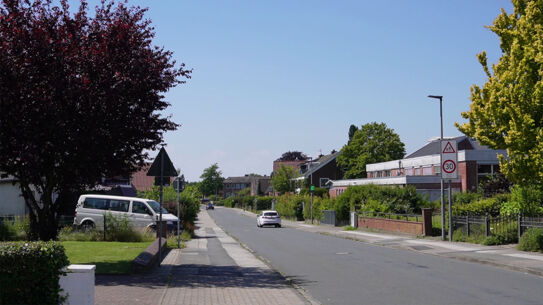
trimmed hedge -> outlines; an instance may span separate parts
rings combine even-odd
[[[453,209],[454,215],[477,215],[482,216],[487,214],[491,216],[496,216],[500,215],[500,211],[503,204],[510,200],[510,194],[499,194],[494,197],[483,199],[466,204],[459,204],[453,205]]]
[[[60,296],[59,276],[66,274],[61,270],[68,265],[70,265],[63,246],[56,242],[43,242],[14,243],[0,243],[0,304],[48,304],[55,305],[63,302],[64,298]]]

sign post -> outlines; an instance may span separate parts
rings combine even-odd
[[[452,179],[457,179],[458,175],[457,160],[457,144],[455,140],[446,140],[441,142],[441,180],[448,180],[448,185],[449,187],[448,192],[449,214],[449,241],[453,242],[452,241],[453,230],[452,223],[452,190],[451,185]],[[444,226],[443,222],[441,226]],[[444,217],[441,218],[444,220]]]
[[[146,175],[151,176],[160,177],[159,183],[160,187],[160,196],[159,209],[160,211],[158,223],[159,241],[159,252],[158,265],[160,268],[162,257],[162,249],[161,245],[163,229],[162,228],[162,215],[163,193],[163,183],[164,177],[174,177],[178,175],[178,174],[163,146],[159,152]]]
[[[313,194],[315,190],[315,186],[311,185],[310,188],[310,193],[311,195],[310,206],[311,220],[311,224],[313,224]]]

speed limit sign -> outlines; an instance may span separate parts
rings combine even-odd
[[[452,140],[446,140],[441,142],[441,175],[442,179],[456,179],[458,175],[457,164],[457,145],[456,141]]]

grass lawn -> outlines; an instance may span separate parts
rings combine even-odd
[[[133,259],[134,259],[152,243],[150,242],[109,242],[65,241],[61,243],[66,248],[66,253],[71,264],[96,264],[96,274],[126,274],[130,273],[130,266]]]

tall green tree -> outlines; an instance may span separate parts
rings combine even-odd
[[[405,145],[400,139],[399,135],[395,133],[393,129],[388,128],[385,123],[379,123],[373,122],[361,126],[361,128],[355,132],[351,141],[343,147],[341,153],[336,160],[338,164],[344,172],[344,177],[349,179],[356,178],[366,178],[366,164],[379,162],[383,162],[403,158],[405,154]]]
[[[217,194],[219,190],[223,189],[223,183],[224,179],[222,176],[222,172],[220,171],[217,163],[216,163],[205,169],[204,168],[203,174],[199,177],[204,180],[200,182],[199,188],[202,194],[206,196],[213,194]]]
[[[463,118],[468,119],[468,123],[456,124],[461,132],[476,139],[481,143],[495,149],[506,149],[508,157],[499,156],[502,171],[510,182],[522,185],[542,184],[543,178],[543,20],[543,1],[513,0],[514,13],[508,15],[504,9],[488,28],[499,36],[502,55],[497,64],[493,65],[491,74],[487,61],[486,52],[479,53],[477,57],[488,78],[482,88],[475,84],[471,88],[471,103],[469,111],[462,113]]]
[[[298,177],[299,175],[295,169],[289,166],[284,166],[286,165],[281,164],[278,170],[274,173],[271,181],[274,191],[281,193],[293,192],[296,185],[292,179]]]
[[[350,143],[355,133],[358,129],[358,127],[353,124],[351,124],[348,133],[348,143]]]
[[[0,0],[0,170],[16,178],[29,212],[31,237],[49,240],[57,237],[62,195],[97,184],[102,178],[131,173],[143,165],[148,158],[148,151],[154,150],[163,140],[163,133],[176,129],[178,125],[163,114],[169,105],[163,94],[190,76],[190,71],[185,69],[183,64],[177,65],[171,52],[153,44],[154,31],[149,20],[145,18],[145,9],[125,6],[125,2],[103,1],[89,15],[87,2],[81,1],[78,9],[69,8],[67,0],[53,1],[44,0],[22,1]]]

